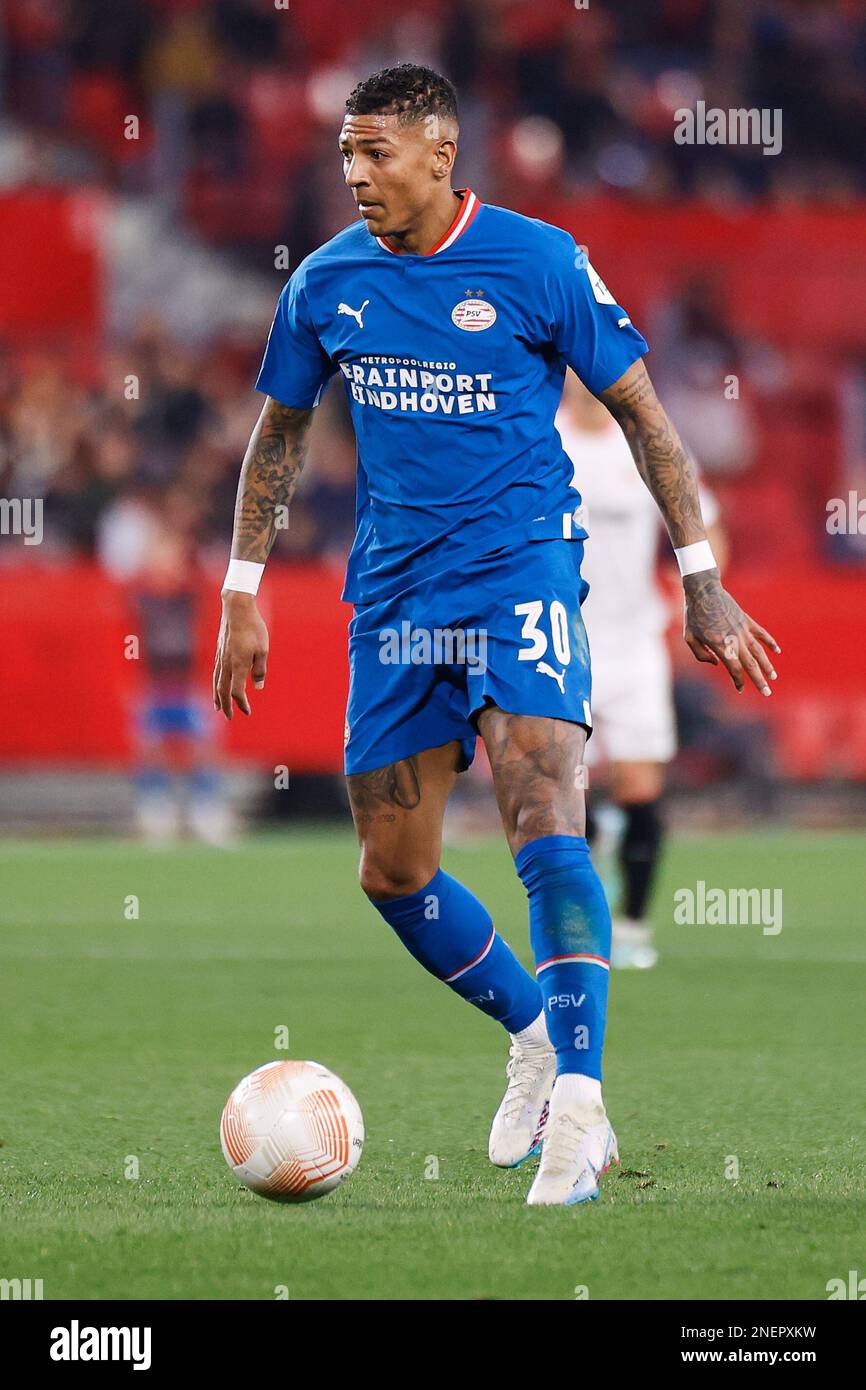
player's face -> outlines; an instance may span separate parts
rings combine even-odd
[[[406,232],[424,212],[441,182],[450,172],[454,159],[456,128],[451,123],[434,118],[402,125],[394,115],[346,116],[340,135],[340,148],[343,158],[344,177],[370,233],[377,236],[399,235]]]

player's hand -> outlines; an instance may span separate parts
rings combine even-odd
[[[245,688],[248,676],[252,673],[254,689],[260,690],[265,686],[269,641],[267,628],[257,608],[253,595],[227,590],[223,595],[222,617],[217,646],[213,680],[214,707],[230,720],[233,716],[232,701],[247,717],[252,713]]]
[[[738,692],[742,692],[747,676],[764,696],[772,694],[769,682],[778,677],[766,648],[778,654],[781,650],[773,636],[745,613],[723,587],[716,569],[687,576],[683,580],[686,600],[684,635],[685,641],[698,661],[725,666]]]

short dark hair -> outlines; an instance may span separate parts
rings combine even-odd
[[[448,79],[429,67],[408,63],[403,63],[374,73],[356,86],[346,101],[346,113],[352,115],[395,114],[405,123],[420,121],[434,115],[459,121],[457,90]]]

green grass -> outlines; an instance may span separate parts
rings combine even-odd
[[[655,903],[663,961],[653,974],[612,976],[605,1091],[625,1170],[607,1175],[598,1204],[568,1210],[528,1209],[523,1201],[532,1173],[493,1170],[486,1160],[487,1129],[503,1087],[504,1033],[418,969],[359,895],[352,836],[330,829],[263,838],[229,854],[189,847],[162,853],[115,841],[0,844],[0,1037],[2,1052],[0,1277],[42,1277],[46,1298],[270,1299],[285,1284],[292,1299],[572,1299],[583,1284],[592,1298],[825,1298],[826,1280],[862,1267],[864,931],[861,837],[785,833],[673,841]],[[331,1198],[296,1208],[264,1202],[239,1186],[223,1163],[216,1127],[226,1094],[244,1073],[277,1054],[319,1059],[345,1077],[364,1107],[368,1140],[358,1173]],[[711,885],[782,887],[784,931],[770,938],[757,927],[673,926],[672,894],[700,878]],[[446,854],[445,864],[482,895],[515,948],[526,959],[525,903],[503,844],[487,842]],[[289,1054],[274,1052],[274,1028],[290,1028]],[[139,896],[140,919],[126,920],[123,901]],[[123,1175],[130,1154],[140,1163],[137,1181]],[[429,1155],[438,1158],[439,1180],[424,1177]],[[739,1180],[725,1177],[729,1154],[739,1161]]]

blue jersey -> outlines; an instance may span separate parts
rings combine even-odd
[[[342,372],[358,444],[356,530],[343,597],[358,604],[380,601],[504,545],[519,546],[523,540],[585,536],[573,514],[580,499],[570,485],[574,471],[554,424],[568,364],[595,394],[613,384],[648,347],[568,232],[478,200],[467,188],[455,223],[436,248],[426,255],[403,254],[356,222],[302,261],[280,297],[256,387],[289,407],[311,409],[332,374]]]

